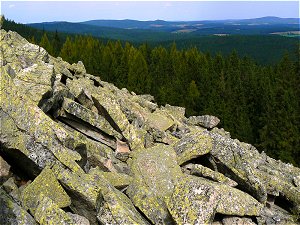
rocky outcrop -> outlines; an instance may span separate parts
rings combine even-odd
[[[186,118],[184,108],[169,105],[158,106],[151,95],[138,95],[117,87],[87,73],[82,62],[72,65],[59,58],[52,57],[41,47],[31,44],[15,32],[1,30],[1,56],[0,117],[1,121],[0,148],[0,224],[250,224],[296,224],[300,211],[300,169],[273,159],[263,153],[259,153],[253,146],[231,138],[229,133],[216,127],[219,122],[218,118],[209,115]]]

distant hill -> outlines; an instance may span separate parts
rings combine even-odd
[[[179,30],[184,27],[193,27],[196,29],[201,29],[202,27],[207,28],[211,28],[221,26],[229,26],[233,24],[236,26],[241,25],[280,25],[282,24],[291,26],[299,24],[299,19],[295,18],[290,18],[268,17],[264,17],[260,18],[251,19],[235,20],[217,20],[195,21],[165,21],[161,20],[149,21],[125,20],[93,20],[82,22],[80,24],[84,24],[97,26],[104,27],[110,27],[128,29],[144,29],[159,30],[170,31]]]
[[[175,41],[179,49],[187,48],[196,46],[199,50],[214,54],[218,52],[224,54],[228,54],[235,49],[241,56],[248,56],[253,58],[258,62],[264,64],[269,64],[276,63],[282,56],[284,52],[289,52],[293,54],[299,42],[299,35],[293,35],[299,31],[299,18],[293,18],[263,17],[263,18],[236,20],[202,21],[178,21],[172,22],[160,20],[150,21],[124,20],[92,20],[78,23],[62,22],[53,22],[29,24],[27,25],[41,30],[56,31],[73,34],[90,35],[100,38],[128,41],[136,45],[147,42],[150,46],[154,47],[158,45],[169,46]],[[292,35],[287,35],[292,31]]]
[[[55,30],[72,33],[89,34],[96,36],[102,36],[117,39],[122,39],[134,41],[141,41],[175,39],[179,39],[188,35],[187,37],[203,35],[216,35],[223,34],[230,35],[234,34],[245,35],[265,35],[273,33],[295,31],[299,31],[299,18],[293,18],[263,17],[263,18],[236,20],[185,21],[179,21],[173,22],[160,20],[150,21],[124,20],[92,20],[78,23],[60,22],[40,23],[28,24],[28,25],[36,28],[54,31]]]
[[[61,22],[52,22],[50,23],[41,23],[27,24],[31,27],[39,29],[43,29],[49,31],[56,31],[76,34],[87,35],[91,35],[97,37],[107,38],[114,39],[132,41],[159,41],[179,39],[184,35],[180,35],[162,31],[149,30],[143,29],[127,29],[111,27],[102,27],[98,26],[79,23]]]
[[[247,56],[253,58],[257,63],[266,65],[277,63],[285,52],[289,52],[293,58],[299,42],[299,38],[289,38],[284,36],[288,34],[284,32],[279,32],[278,35],[227,35],[199,35],[195,32],[191,33],[175,33],[156,30],[138,29],[127,29],[108,27],[102,27],[78,23],[58,22],[52,22],[35,24],[31,24],[31,27],[7,21],[4,25],[5,29],[15,30],[24,36],[29,39],[34,37],[38,44],[45,29],[49,37],[52,41],[56,30],[59,32],[61,46],[68,35],[74,38],[76,34],[84,35],[88,34],[98,38],[105,42],[108,40],[120,40],[124,45],[127,40],[137,47],[146,42],[151,47],[155,47],[160,45],[164,47],[170,47],[174,41],[179,49],[186,49],[192,47],[196,47],[201,51],[213,54],[219,53],[226,55],[230,53],[235,49],[240,56]],[[118,21],[124,24],[127,22],[132,24],[136,21],[130,20]],[[268,17],[264,19],[260,17],[259,21],[276,20]],[[170,22],[158,20],[157,23],[165,24]],[[295,19],[286,19],[291,23]],[[142,21],[137,21],[137,23],[145,23]],[[117,21],[110,21],[111,24]],[[211,20],[206,23],[212,22]],[[38,29],[30,28],[34,27]]]

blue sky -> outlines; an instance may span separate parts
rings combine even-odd
[[[25,23],[55,21],[65,21],[74,22],[85,21],[95,19],[125,19],[148,20],[154,20],[159,19],[171,21],[211,20],[228,19],[235,19],[254,18],[266,16],[275,16],[287,18],[293,17],[299,18],[299,1],[191,1],[193,2],[185,1],[181,2],[177,1],[154,1],[150,2],[140,1],[132,1],[128,2],[124,1],[57,1],[1,1],[1,14],[4,14],[6,18],[12,19],[18,22]]]

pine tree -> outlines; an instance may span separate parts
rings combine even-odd
[[[34,36],[32,36],[29,40],[30,43],[35,44],[36,44],[36,42]]]
[[[70,63],[76,62],[72,59],[74,58],[73,55],[74,54],[73,49],[72,43],[69,36],[68,38],[67,36],[65,43],[64,43],[60,53],[60,57],[66,61],[67,61]]]
[[[128,78],[128,88],[130,91],[134,91],[138,93],[149,93],[150,89],[151,81],[149,78],[148,71],[148,67],[146,61],[143,56],[141,52],[133,49],[131,52],[128,64],[129,65]]]
[[[60,51],[61,45],[59,36],[57,31],[56,29],[55,33],[52,43],[53,48],[53,52],[54,56],[58,56],[58,55]]]
[[[200,93],[197,86],[196,82],[193,79],[188,86],[186,103],[187,115],[192,115],[196,113],[195,109],[200,96]]]
[[[41,40],[39,44],[39,46],[43,47],[50,55],[53,55],[53,48],[49,41],[49,40],[46,33],[43,34],[45,35],[43,35]]]

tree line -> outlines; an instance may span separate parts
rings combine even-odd
[[[226,57],[220,54],[213,55],[201,52],[196,48],[190,48],[179,51],[175,43],[169,48],[158,46],[153,48],[146,44],[135,46],[129,43],[123,43],[119,41],[109,41],[105,42],[90,36],[78,36],[66,37],[63,42],[59,33],[52,33],[50,39],[45,31],[40,40],[36,40],[28,36],[29,41],[36,43],[45,48],[50,54],[61,57],[70,63],[82,61],[89,73],[99,76],[103,80],[114,83],[119,88],[126,87],[129,91],[133,91],[138,94],[148,93],[154,96],[158,104],[170,104],[185,107],[187,115],[201,115],[208,114],[218,116],[221,120],[221,127],[230,132],[232,137],[254,144],[260,151],[264,151],[272,157],[300,166],[300,83],[299,48],[297,51],[296,62],[286,53],[276,65],[268,66],[259,65],[249,58],[245,57],[241,58],[235,51]]]

